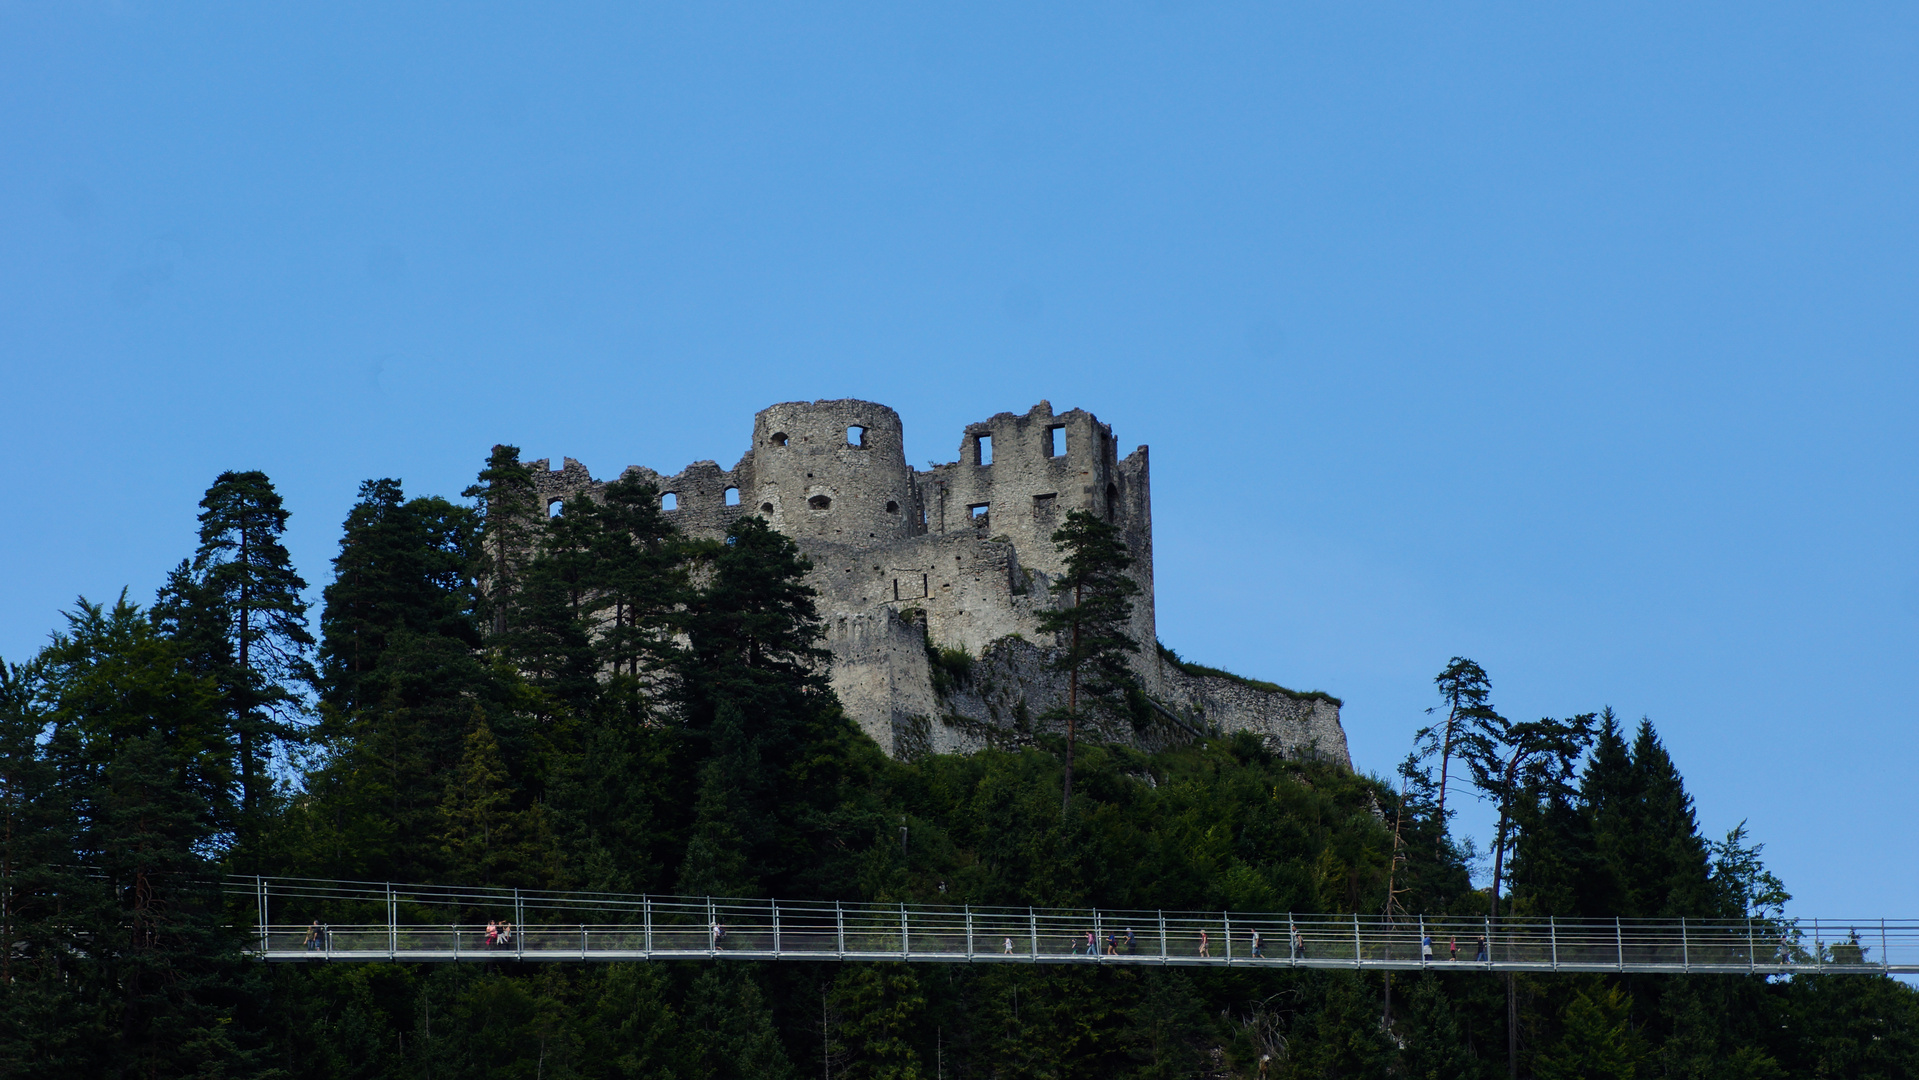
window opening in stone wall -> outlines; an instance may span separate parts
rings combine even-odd
[[[557,499],[549,501],[548,512],[550,517],[562,517],[564,506],[563,500]]]
[[[854,448],[866,448],[866,427],[855,425],[848,427],[846,435],[847,444]]]
[[[774,505],[770,502],[763,502],[760,508],[762,513],[771,515],[774,510]]]
[[[1066,455],[1066,429],[1062,426],[1055,426],[1048,429],[1046,433],[1046,452],[1048,456],[1058,457]]]
[[[678,497],[676,492],[667,492],[662,494],[661,499],[661,508],[665,511],[674,511],[678,509]]]
[[[729,506],[736,506],[740,505],[740,490],[736,487],[727,487],[723,493],[724,505]]]
[[[977,460],[979,465],[983,466],[992,465],[992,437],[988,435],[981,435],[976,437]]]
[[[770,441],[773,446],[784,446],[788,445],[788,435],[783,432],[776,432],[771,436]]]
[[[822,511],[828,510],[831,504],[831,500],[828,496],[822,495],[815,495],[809,498],[808,503],[809,508],[813,510]]]
[[[899,509],[899,505],[897,501],[889,500],[886,504],[886,511],[889,513],[897,513]]]
[[[1115,520],[1119,495],[1118,490],[1115,485],[1109,484],[1106,490],[1106,515],[1109,521]]]
[[[989,519],[989,503],[969,505],[969,510],[971,518],[974,524],[982,527],[986,525]]]
[[[1053,493],[1034,495],[1033,506],[1035,516],[1043,517],[1052,515],[1055,511],[1057,494]]]

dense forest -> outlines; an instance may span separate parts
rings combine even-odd
[[[1049,736],[971,756],[891,760],[844,717],[827,684],[806,561],[791,540],[746,516],[719,542],[676,535],[653,489],[624,481],[546,514],[514,449],[498,447],[462,499],[407,495],[395,479],[363,484],[317,607],[281,542],[288,517],[267,476],[223,473],[201,502],[200,540],[150,603],[77,601],[41,653],[0,670],[0,1074],[59,1077],[1187,1078],[1192,1077],[1905,1077],[1919,1075],[1919,994],[1879,977],[1368,975],[1284,970],[799,963],[265,965],[244,956],[253,911],[219,889],[228,873],[731,896],[1180,909],[1689,917],[1777,916],[1788,897],[1745,836],[1702,837],[1680,773],[1650,723],[1623,724],[1608,712],[1517,723],[1498,714],[1486,672],[1459,658],[1438,674],[1432,723],[1391,777],[1275,755],[1251,735],[1191,737],[1149,754],[1103,734],[1142,715],[1117,656],[1142,645],[1111,634],[1127,607],[1111,539],[1092,521],[1063,537],[1093,593],[1062,599],[1060,659],[1087,688],[1075,746]],[[1494,799],[1500,828],[1482,853],[1447,832],[1463,797]],[[1478,865],[1495,869],[1491,889],[1470,882]]]

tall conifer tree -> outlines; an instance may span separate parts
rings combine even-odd
[[[220,473],[200,503],[199,545],[192,559],[174,570],[156,605],[156,617],[187,650],[194,666],[212,677],[221,688],[233,743],[245,815],[257,815],[269,784],[265,769],[274,743],[303,739],[308,691],[317,679],[310,659],[315,642],[306,625],[305,581],[299,576],[282,541],[289,515],[268,476],[258,471]]]
[[[1126,572],[1133,562],[1118,527],[1084,510],[1071,512],[1050,539],[1065,558],[1065,569],[1048,587],[1061,604],[1041,619],[1039,631],[1058,635],[1059,652],[1052,666],[1068,677],[1068,700],[1063,714],[1068,728],[1062,786],[1062,815],[1070,805],[1077,729],[1083,707],[1108,719],[1122,714],[1134,680],[1128,657],[1139,651],[1139,643],[1128,633],[1139,586]]]

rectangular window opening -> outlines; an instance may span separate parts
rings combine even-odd
[[[1066,429],[1062,426],[1057,426],[1047,429],[1047,456],[1059,457],[1065,455],[1067,442]]]
[[[976,437],[978,460],[979,465],[983,466],[992,465],[992,437],[988,435],[981,435]]]
[[[970,517],[976,522],[982,522],[988,518],[990,505],[989,503],[982,503],[980,504],[974,504],[969,506]]]
[[[847,428],[847,442],[850,447],[857,448],[866,448],[866,427],[854,425]]]
[[[740,505],[740,490],[736,487],[727,487],[724,493],[724,504],[727,506],[736,506]]]
[[[1033,496],[1033,508],[1036,516],[1047,516],[1055,512],[1057,493],[1048,493]]]
[[[674,511],[678,509],[678,494],[674,492],[667,492],[662,494],[661,499],[661,509],[665,511]]]

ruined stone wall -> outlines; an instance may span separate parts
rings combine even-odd
[[[1251,730],[1283,753],[1318,755],[1350,765],[1337,705],[1321,698],[1265,691],[1227,679],[1191,676],[1160,661],[1157,655],[1149,462],[1145,445],[1121,459],[1111,428],[1083,409],[1055,415],[1045,400],[1023,415],[1006,412],[964,429],[957,461],[915,472],[905,462],[903,427],[895,410],[874,403],[847,399],[777,404],[756,414],[751,448],[730,471],[703,460],[670,477],[636,465],[621,474],[657,485],[670,520],[686,535],[717,538],[742,514],[755,513],[797,542],[814,566],[811,576],[833,661],[831,682],[848,712],[890,755],[903,756],[1021,743],[1046,730],[1041,714],[1065,697],[1064,681],[1047,667],[1053,642],[1042,640],[1038,621],[1056,602],[1046,588],[1063,567],[1050,536],[1073,510],[1087,510],[1118,525],[1135,561],[1131,574],[1141,587],[1130,631],[1143,648],[1135,664],[1142,686],[1165,716],[1134,731],[1114,734],[1146,747],[1217,732]],[[542,502],[549,505],[578,494],[600,497],[605,485],[568,457],[556,471],[544,460],[530,463]],[[969,678],[959,679],[928,661],[928,644],[974,657]]]

